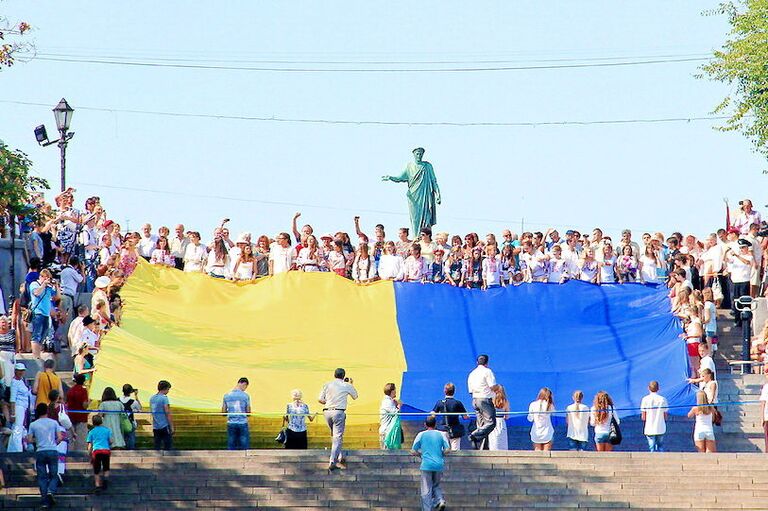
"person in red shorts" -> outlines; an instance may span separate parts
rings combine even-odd
[[[97,493],[107,489],[110,469],[110,460],[112,437],[112,433],[110,429],[102,425],[103,421],[101,416],[95,415],[92,420],[94,426],[88,434],[87,438],[88,448],[91,458],[94,472],[95,492]]]

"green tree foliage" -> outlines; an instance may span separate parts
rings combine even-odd
[[[729,84],[732,88],[732,93],[728,96],[715,108],[714,112],[730,116],[724,125],[717,128],[723,131],[739,131],[752,141],[756,151],[768,157],[768,0],[742,0],[737,3],[733,2],[725,2],[709,14],[727,15],[731,25],[727,40],[721,49],[714,52],[713,60],[701,68],[705,77]]]
[[[40,191],[50,189],[49,185],[45,179],[30,175],[32,163],[26,154],[18,150],[9,149],[5,143],[0,140],[0,215],[23,215],[36,218],[39,212],[35,205],[39,202],[35,197]]]

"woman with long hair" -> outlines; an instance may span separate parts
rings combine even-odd
[[[211,277],[221,279],[226,279],[230,277],[230,260],[226,243],[221,234],[220,233],[216,235],[213,245],[213,249],[208,254],[206,269],[206,271]]]
[[[232,272],[232,276],[233,280],[248,281],[253,280],[254,276],[256,258],[253,251],[253,246],[249,243],[243,244],[243,246],[235,262]]]
[[[265,235],[261,235],[257,240],[254,255],[256,260],[255,277],[261,277],[268,276],[269,272],[269,264],[268,260],[270,248],[270,243],[269,238]]]
[[[134,232],[126,234],[120,253],[118,268],[123,272],[126,277],[130,276],[134,271],[138,263],[139,255],[137,246],[140,235]]]
[[[644,253],[640,256],[638,264],[638,269],[641,281],[645,283],[654,283],[658,282],[658,269],[661,265],[658,255],[652,244],[647,244],[645,247]]]
[[[503,285],[510,285],[512,282],[512,278],[515,272],[516,264],[513,246],[509,245],[504,245],[500,254]]]
[[[633,249],[631,245],[624,245],[621,250],[621,255],[617,258],[616,265],[616,273],[618,274],[620,283],[635,282],[637,279],[638,264],[633,253]]]
[[[506,421],[506,416],[510,409],[509,404],[504,387],[498,384],[498,388],[492,401],[496,411],[496,427],[488,434],[488,449],[493,451],[504,450],[508,450],[508,435]]]
[[[716,452],[716,446],[713,423],[713,417],[714,407],[703,390],[696,393],[696,406],[692,407],[687,416],[695,419],[695,424],[693,436],[695,445],[698,452],[703,453],[712,453]]]
[[[549,388],[545,387],[539,391],[536,400],[529,404],[528,421],[533,423],[531,428],[530,435],[534,450],[539,451],[549,451],[552,449],[554,430],[551,420],[551,412],[555,409],[552,392]]]
[[[474,247],[471,252],[471,258],[465,261],[464,274],[464,282],[467,287],[471,289],[479,289],[483,286],[482,275],[482,247]]]
[[[308,272],[316,272],[320,271],[321,263],[321,251],[316,238],[314,235],[308,235],[305,242],[306,246],[300,250],[296,262],[297,266],[301,271]]]
[[[175,260],[171,253],[169,243],[167,237],[159,237],[156,243],[156,248],[151,252],[150,263],[154,265],[159,265],[169,267],[175,267]]]
[[[352,267],[352,278],[357,283],[368,283],[373,281],[375,274],[375,267],[373,258],[369,253],[369,246],[367,242],[360,242]]]
[[[291,402],[287,404],[284,419],[287,424],[287,437],[285,445],[285,449],[307,449],[307,427],[306,420],[313,421],[314,417],[310,412],[308,405],[302,401],[302,391],[298,389],[291,390]]]
[[[614,404],[609,394],[604,391],[599,391],[595,396],[592,408],[590,410],[590,423],[594,428],[596,450],[600,452],[613,450],[613,445],[609,442],[612,418],[619,424],[620,421],[614,410]]]
[[[78,347],[73,362],[73,375],[82,374],[85,378],[85,386],[90,388],[90,382],[92,375],[96,370],[91,364],[89,358],[85,357],[89,354],[90,348],[89,343],[83,342]]]
[[[125,411],[123,404],[119,401],[114,389],[111,387],[106,387],[103,392],[99,406],[100,414],[103,418],[103,425],[111,430],[112,434],[112,448],[125,448],[125,441],[122,433],[121,424],[121,419],[122,415]]]

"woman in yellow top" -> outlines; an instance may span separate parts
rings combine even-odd
[[[50,404],[49,397],[50,390],[57,390],[60,395],[64,395],[61,380],[54,371],[55,362],[52,358],[44,361],[44,371],[38,372],[35,378],[32,389],[32,393],[36,395],[36,405],[42,404]]]

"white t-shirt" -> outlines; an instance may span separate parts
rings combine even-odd
[[[612,256],[608,259],[604,259],[600,266],[600,283],[614,283],[615,279],[614,268],[616,260],[616,256]]]
[[[500,285],[501,281],[501,267],[500,256],[497,255],[492,258],[485,257],[482,262],[482,276],[487,286]]]
[[[664,415],[667,410],[667,399],[655,392],[651,392],[642,399],[641,404],[641,411],[646,413],[646,417],[644,429],[644,434],[649,436],[652,435],[662,435],[666,433],[666,423]]]
[[[619,417],[615,414],[613,406],[609,406],[608,412],[604,422],[597,422],[597,410],[594,406],[590,408],[590,423],[594,428],[595,435],[601,434],[605,434],[610,433],[611,426],[611,422],[612,418],[616,419],[616,423],[620,423]]]
[[[528,421],[533,423],[531,428],[530,435],[532,443],[543,444],[550,442],[553,438],[554,434],[554,429],[551,420],[551,413],[544,413],[555,409],[551,404],[544,400],[537,400],[529,404]]]
[[[641,272],[640,272],[642,281],[650,283],[656,282],[658,277],[656,260],[644,254],[639,258],[639,261],[642,265]]]
[[[269,260],[273,262],[273,274],[283,273],[289,271],[293,263],[295,251],[291,246],[283,247],[278,244],[273,244],[270,249]]]
[[[717,273],[722,269],[723,263],[723,248],[719,245],[714,245],[708,249],[702,254],[701,259],[703,262],[703,269],[702,274]]]
[[[404,275],[404,263],[403,258],[398,255],[383,254],[380,258],[378,269],[379,276],[382,280],[386,280],[390,279],[395,280],[402,280]]]
[[[474,399],[492,399],[495,395],[491,388],[496,385],[495,375],[491,369],[485,366],[479,365],[468,375],[468,390]]]
[[[152,252],[156,247],[158,239],[157,235],[152,234],[148,237],[146,237],[142,234],[137,248],[141,256],[148,258],[151,257]]]
[[[766,403],[765,408],[763,420],[768,422],[768,383],[767,383],[763,385],[761,393],[759,400]]]
[[[564,275],[568,275],[570,266],[567,260],[562,258],[558,259],[552,257],[549,261],[549,271],[548,282],[553,283],[559,283]]]
[[[716,380],[716,371],[715,364],[711,356],[706,356],[701,358],[700,362],[699,371],[699,375],[701,375],[702,369],[706,368],[711,370],[713,374],[713,379]],[[703,390],[704,382],[700,382],[700,389]]]
[[[734,255],[729,257],[731,278],[734,283],[749,282],[751,277],[753,262],[753,258],[751,254],[744,254],[740,253],[741,258],[747,260],[748,262],[744,262],[739,258]]]
[[[568,414],[567,438],[584,442],[588,441],[589,407],[588,407],[582,403],[574,403],[566,407]]]

